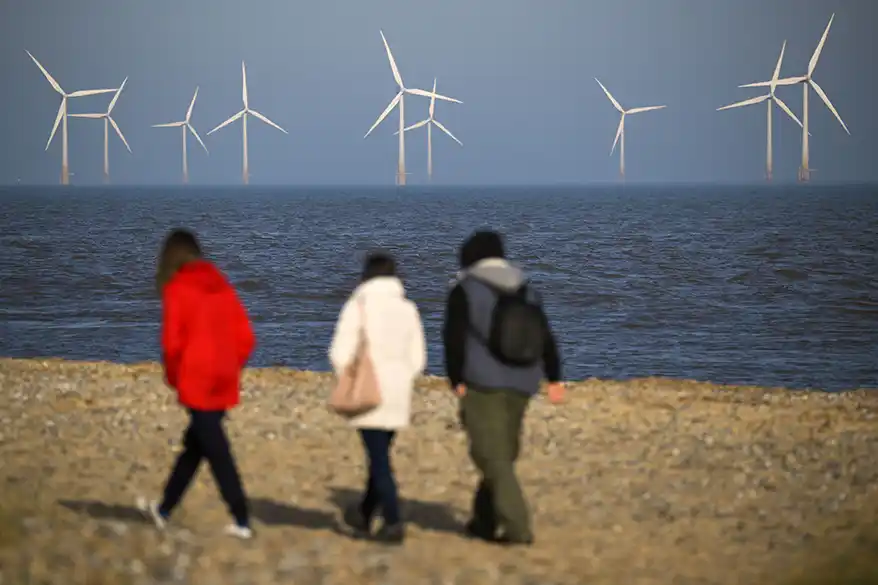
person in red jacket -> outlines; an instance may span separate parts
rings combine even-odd
[[[179,403],[188,410],[190,418],[183,439],[184,450],[179,456],[165,486],[162,503],[138,498],[138,506],[162,529],[193,479],[202,460],[206,459],[235,523],[226,527],[226,533],[244,539],[252,537],[246,496],[222,423],[227,411],[239,404],[240,397],[239,386],[240,375],[255,346],[255,338],[245,309],[233,288],[219,269],[204,259],[196,237],[189,231],[176,229],[167,237],[160,255],[156,283],[161,295],[163,312],[161,337],[162,357],[166,383],[177,392]]]

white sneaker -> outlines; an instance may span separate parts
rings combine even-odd
[[[251,528],[245,526],[241,526],[235,523],[225,526],[224,533],[227,535],[244,540],[252,539],[253,535],[253,532]]]
[[[155,525],[157,529],[162,530],[166,529],[167,519],[159,511],[159,503],[155,500],[148,501],[144,496],[138,496],[136,502],[136,507],[144,514],[146,518],[152,521]]]

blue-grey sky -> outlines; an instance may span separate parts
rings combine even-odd
[[[832,12],[837,14],[814,77],[826,91],[853,134],[849,137],[812,92],[811,99],[811,163],[821,181],[878,181],[878,125],[874,111],[878,71],[873,65],[878,4],[873,0],[395,0],[291,2],[287,0],[154,0],[138,2],[32,0],[0,3],[0,64],[4,77],[0,126],[0,183],[56,183],[60,172],[60,140],[43,151],[60,100],[24,51],[30,50],[67,91],[118,85],[126,75],[130,79],[113,114],[134,150],[130,155],[115,135],[110,142],[111,176],[116,184],[179,183],[181,171],[180,137],[176,130],[150,128],[152,124],[182,120],[196,84],[201,88],[192,121],[202,135],[241,108],[241,61],[246,59],[251,106],[290,131],[288,136],[250,119],[251,182],[278,184],[392,184],[397,160],[396,113],[366,140],[362,137],[393,96],[396,90],[378,30],[385,32],[407,86],[428,89],[437,76],[439,92],[463,100],[464,105],[437,103],[436,117],[464,142],[463,149],[443,135],[434,135],[434,181],[438,183],[483,184],[615,181],[619,158],[608,155],[619,117],[593,78],[600,78],[624,107],[668,104],[667,109],[631,117],[626,123],[626,160],[629,181],[761,181],[764,176],[766,118],[764,105],[716,113],[715,108],[759,93],[736,86],[769,79],[783,40],[788,41],[782,76],[802,74]],[[194,184],[241,183],[241,131],[238,123],[205,138],[211,157],[190,141],[190,178]],[[74,118],[69,123],[73,183],[101,182],[103,124]],[[775,111],[775,178],[794,180],[800,156],[800,129]],[[422,129],[406,135],[410,182],[423,182],[426,171],[426,134]],[[71,100],[70,112],[104,111],[110,95]],[[406,123],[426,118],[427,99],[407,98]],[[779,89],[779,95],[801,116],[801,87]]]

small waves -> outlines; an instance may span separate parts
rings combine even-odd
[[[602,189],[598,190],[435,190],[403,198],[395,190],[329,191],[317,198],[305,191],[255,190],[218,196],[199,190],[122,193],[108,189],[54,193],[0,191],[4,213],[0,218],[0,356],[56,355],[60,357],[136,361],[156,358],[160,307],[153,283],[156,251],[168,224],[188,226],[201,235],[210,255],[238,287],[260,338],[253,365],[280,364],[326,370],[326,351],[338,309],[358,281],[362,257],[377,247],[395,253],[408,294],[420,306],[429,340],[430,372],[442,373],[441,328],[449,278],[457,272],[457,247],[475,229],[489,225],[504,232],[511,257],[520,263],[543,293],[570,378],[644,376],[652,373],[725,382],[829,388],[878,385],[874,348],[878,345],[878,210],[873,192],[810,192],[805,199],[779,189],[660,191]]]

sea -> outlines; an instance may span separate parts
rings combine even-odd
[[[328,370],[327,350],[339,308],[357,282],[362,259],[371,250],[391,251],[398,259],[407,293],[420,307],[429,344],[429,373],[442,374],[441,324],[445,297],[458,268],[458,247],[473,230],[488,228],[504,233],[510,259],[527,271],[542,293],[562,353],[564,379],[662,377],[831,391],[862,387],[878,388],[878,186],[813,185],[737,186],[641,186],[631,184],[579,187],[423,187],[389,188],[177,187],[0,187],[0,356],[132,362],[158,359],[161,307],[152,282],[160,240],[172,226],[195,229],[209,254],[237,286],[254,323],[258,344],[250,365]]]

